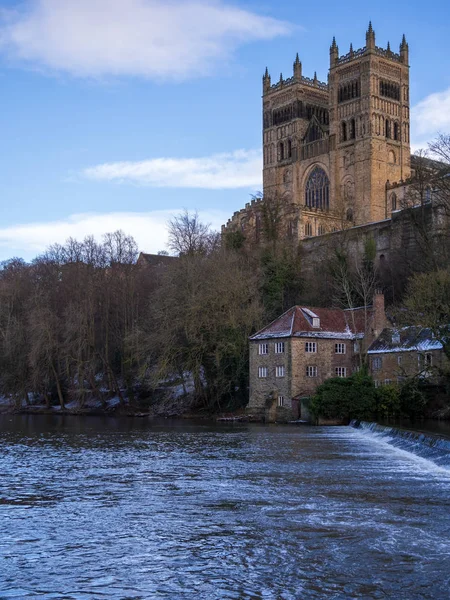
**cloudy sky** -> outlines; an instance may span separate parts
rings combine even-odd
[[[97,235],[120,228],[135,236],[141,249],[152,253],[166,247],[165,222],[184,208],[199,211],[203,219],[217,227],[261,188],[261,76],[267,64],[273,78],[290,75],[295,54],[298,50],[305,74],[326,81],[330,42],[334,34],[343,55],[352,41],[355,49],[364,45],[368,20],[372,19],[378,44],[396,49],[404,32],[410,45],[412,124],[413,147],[423,146],[439,132],[450,132],[450,45],[448,0],[431,0],[425,5],[415,0],[380,0],[375,4],[324,0],[318,3],[287,0],[91,0],[0,0],[0,260],[19,255],[29,260],[52,242],[62,242],[69,236]]]

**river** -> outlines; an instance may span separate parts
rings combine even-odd
[[[345,427],[303,427],[217,424],[86,417],[36,416],[0,416],[0,598],[73,600],[110,599],[318,599],[450,599],[450,469],[391,446],[371,432]]]

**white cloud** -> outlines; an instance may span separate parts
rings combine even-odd
[[[259,40],[267,40],[291,32],[291,26],[284,22],[239,8],[222,0],[29,0],[16,11],[0,11],[3,16],[0,32],[0,47],[13,58],[46,68],[79,76],[97,77],[126,75],[177,80],[210,74],[218,62],[229,59],[240,45]]]
[[[240,150],[232,153],[217,154],[202,158],[160,158],[135,162],[118,162],[102,164],[85,169],[82,174],[87,178],[102,181],[109,181],[121,183],[129,183],[157,187],[190,188],[219,189],[250,188],[261,187],[262,175],[262,159],[260,150],[245,151]]]
[[[20,224],[0,229],[0,259],[6,259],[15,256],[21,256],[28,260],[42,252],[50,245],[54,243],[63,243],[70,237],[80,240],[89,235],[93,235],[99,240],[104,233],[113,232],[119,229],[134,237],[141,251],[154,253],[165,248],[167,241],[167,221],[173,216],[180,213],[180,210],[156,211],[141,213],[118,212],[105,214],[74,214],[65,219],[56,221]],[[202,222],[211,223],[213,229],[220,230],[220,226],[229,218],[228,213],[218,211],[200,212],[199,215]]]
[[[411,112],[412,128],[412,149],[427,148],[427,142],[431,141],[436,137],[438,133],[446,133],[450,132],[450,87],[446,90],[430,94],[413,107]]]

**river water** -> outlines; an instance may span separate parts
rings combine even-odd
[[[4,416],[0,417],[0,599],[80,599],[324,599],[449,599],[450,595],[450,470],[388,444],[371,433],[346,427],[304,427],[215,424],[179,422],[151,423],[147,420],[40,416]]]

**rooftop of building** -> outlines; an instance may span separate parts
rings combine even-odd
[[[153,254],[141,252],[138,259],[138,264],[149,266],[155,266],[166,265],[171,263],[179,257],[177,257],[161,254]]]
[[[434,350],[441,350],[443,346],[441,342],[435,338],[431,329],[415,326],[409,326],[401,328],[385,328],[374,342],[370,346],[367,354],[393,353],[413,351],[422,352],[426,352]]]
[[[259,340],[275,338],[298,337],[332,339],[353,339],[363,337],[368,316],[372,315],[373,307],[362,307],[354,309],[322,308],[294,306],[251,337],[250,340]]]

